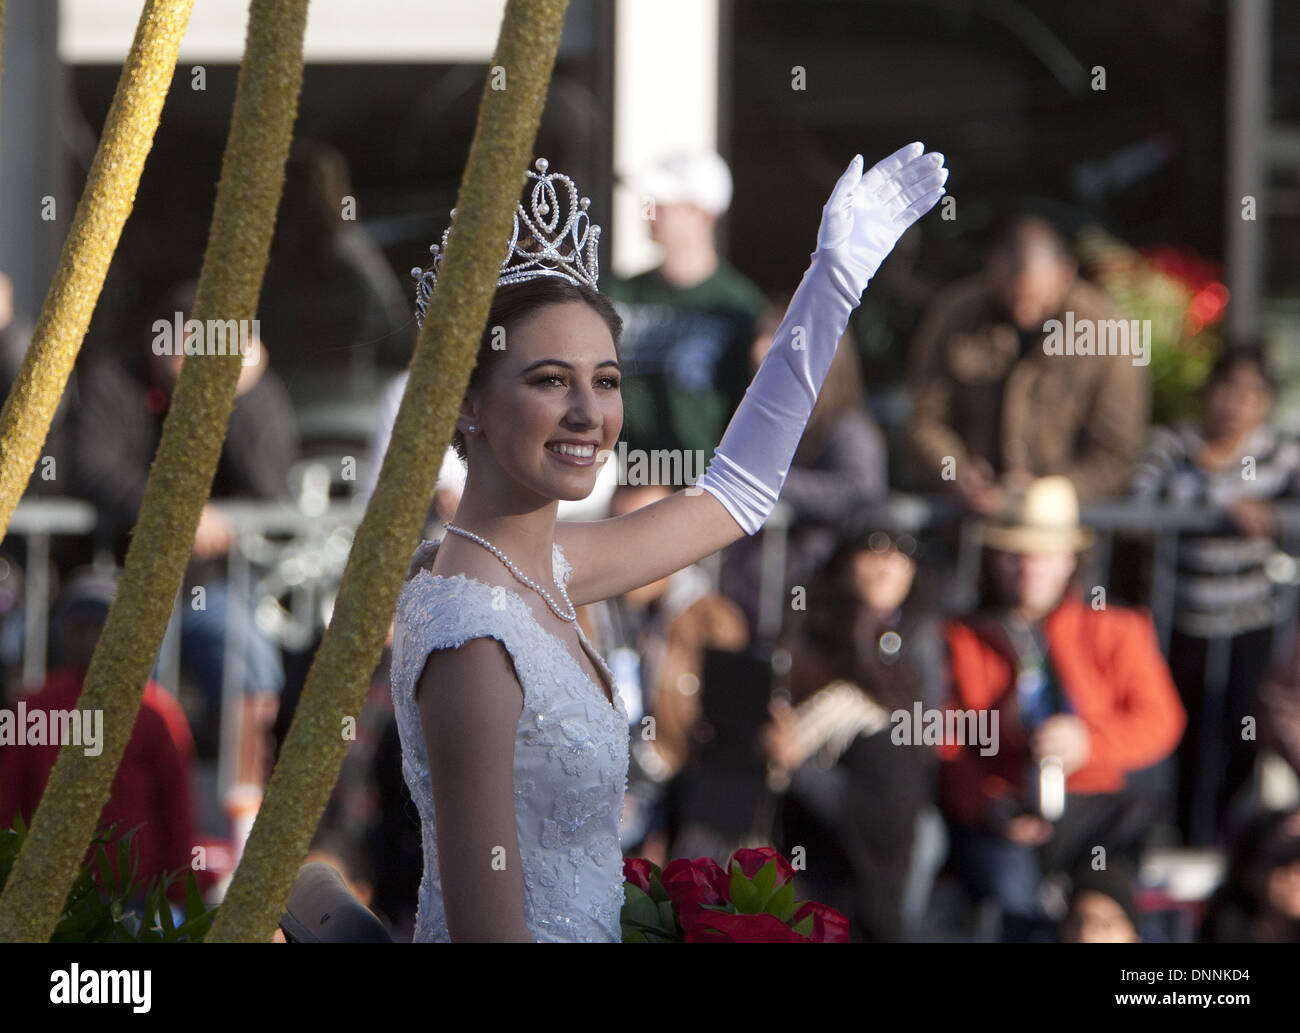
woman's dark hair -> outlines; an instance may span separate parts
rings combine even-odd
[[[870,550],[867,537],[855,535],[840,541],[814,577],[808,589],[807,608],[798,631],[805,641],[817,649],[832,677],[850,682],[888,711],[909,707],[924,694],[919,675],[909,662],[886,662],[878,648],[878,641],[885,628],[870,610],[855,586],[853,559],[861,552]]]
[[[1261,343],[1253,339],[1236,345],[1228,344],[1223,347],[1215,361],[1201,388],[1203,394],[1227,379],[1239,364],[1248,364],[1253,366],[1269,388],[1271,393],[1276,394],[1279,384],[1279,378]]]
[[[498,287],[494,297],[467,390],[480,390],[505,352],[502,348],[493,346],[502,330],[507,334],[521,321],[547,305],[578,301],[585,302],[602,318],[609,329],[617,354],[623,326],[621,318],[610,300],[595,289],[583,284],[573,284],[558,277],[547,276]],[[453,448],[463,461],[467,459],[467,449],[463,434],[458,428],[453,435]]]
[[[1300,922],[1278,912],[1268,901],[1268,880],[1272,870],[1300,861],[1300,837],[1294,829],[1295,813],[1290,811],[1268,810],[1256,814],[1237,832],[1230,849],[1226,875],[1212,899],[1203,935],[1213,942],[1240,942],[1244,938],[1290,942],[1300,928]]]

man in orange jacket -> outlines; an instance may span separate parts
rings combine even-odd
[[[999,735],[995,750],[945,741],[940,747],[942,801],[953,826],[958,866],[977,896],[992,896],[1002,907],[1004,939],[1030,938],[1046,928],[1051,917],[1039,899],[1043,875],[1121,855],[1134,862],[1145,830],[1163,801],[1150,788],[1152,767],[1173,753],[1187,720],[1159,646],[1152,622],[1147,614],[1105,604],[1101,595],[1087,601],[1070,588],[1079,550],[1089,545],[1090,534],[1078,526],[1077,496],[1065,477],[1038,478],[1010,501],[1007,517],[982,527],[995,597],[992,605],[947,626],[952,709],[996,712]]]

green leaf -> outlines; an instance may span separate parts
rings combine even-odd
[[[664,930],[657,925],[644,923],[631,919],[624,919],[621,924],[630,929],[634,929],[645,933],[648,935],[666,935]]]
[[[187,916],[187,920],[177,929],[177,939],[186,942],[201,942],[214,921],[218,908],[214,908],[210,911],[205,911],[194,917]]]
[[[105,892],[112,894],[115,881],[107,854],[102,845],[96,850],[96,864],[103,880],[103,885]]]
[[[129,847],[129,833],[119,840],[117,846],[117,880],[115,884],[115,892],[122,897],[129,897],[131,859]]]
[[[656,866],[651,874],[649,895],[656,903],[660,903],[670,901],[670,897],[662,883],[661,874],[662,874]]]
[[[766,903],[764,909],[774,915],[783,922],[788,923],[797,909],[793,879],[775,891]]]
[[[659,914],[659,923],[661,928],[671,931],[679,929],[672,902],[670,901],[661,901],[656,904]]]
[[[776,861],[768,861],[756,874],[753,880],[754,885],[759,894],[760,905],[765,905],[767,901],[774,891],[776,878]]]
[[[159,943],[166,942],[166,938],[158,929],[146,927],[145,923],[141,923],[135,935],[137,942],[146,943]]]
[[[731,900],[738,913],[747,914],[755,914],[759,912],[761,902],[758,890],[753,883],[745,877],[739,863],[733,861],[731,879]]]
[[[170,942],[201,942],[212,924],[218,909],[206,910],[193,871],[182,868],[153,877],[142,887],[138,876],[139,858],[130,850],[141,825],[132,828],[114,842],[117,822],[105,829],[98,830],[88,845],[93,851],[80,866],[50,939],[50,943],[129,942],[151,943]],[[0,829],[0,888],[27,833],[20,816],[16,816],[14,829]],[[184,921],[178,924],[167,899],[167,892],[184,870],[186,877]],[[142,909],[133,908],[130,898],[143,893]],[[96,882],[97,873],[104,886]],[[111,859],[116,857],[116,872]]]
[[[166,896],[165,890],[161,889],[156,890],[157,895],[153,900],[153,906],[157,908],[157,912],[161,920],[162,927],[168,939],[175,940],[175,925],[170,904]]]
[[[796,924],[792,926],[795,931],[805,936],[811,936],[814,922],[814,915],[808,914]]]
[[[185,913],[187,922],[202,914],[205,910],[202,895],[199,889],[196,877],[191,868],[186,875],[185,904]]]
[[[622,912],[622,919],[642,926],[657,927],[659,920],[659,912],[656,903],[641,889],[630,883],[625,883],[625,900]]]
[[[132,850],[137,833],[145,824],[141,823],[127,831],[119,842],[118,848],[119,858],[119,876],[123,881],[120,888],[120,896],[124,899],[128,899],[136,894],[141,888],[138,871],[139,865],[139,850]]]

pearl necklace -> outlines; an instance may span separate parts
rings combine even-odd
[[[530,578],[520,572],[504,553],[483,538],[464,529],[448,523],[446,529],[478,543],[493,553],[508,568],[515,578],[541,595],[553,612],[565,622],[576,623],[576,609],[569,598],[562,582],[556,584],[571,612],[567,615],[559,609],[549,594]]]

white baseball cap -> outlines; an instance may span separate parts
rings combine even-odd
[[[717,153],[710,151],[679,153],[664,157],[647,170],[630,177],[632,187],[658,204],[692,203],[715,216],[720,216],[728,209],[732,195],[732,178],[726,163]]]

